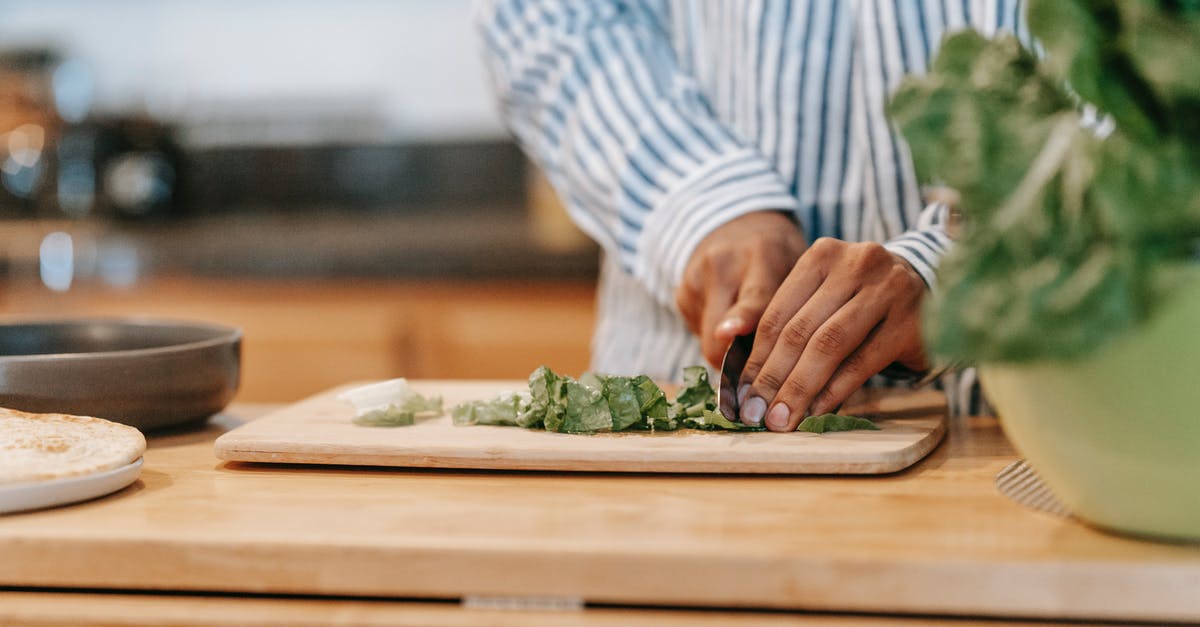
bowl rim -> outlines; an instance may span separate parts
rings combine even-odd
[[[83,352],[40,353],[21,355],[0,355],[0,364],[32,361],[65,360],[81,360],[99,358],[130,357],[148,356],[208,348],[241,342],[244,335],[243,328],[216,323],[152,316],[101,316],[67,316],[55,317],[35,316],[3,317],[0,321],[0,332],[9,327],[28,326],[56,326],[63,327],[93,324],[102,324],[120,327],[171,327],[210,331],[214,337],[201,340],[144,348]]]

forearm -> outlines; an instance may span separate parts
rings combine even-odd
[[[795,201],[770,164],[755,151],[742,145],[713,116],[694,80],[678,69],[660,16],[635,3],[609,2],[590,3],[514,2],[495,0],[478,5],[477,22],[490,53],[489,65],[508,123],[534,161],[545,170],[576,222],[665,304],[670,302],[687,260],[697,243],[717,226],[746,213],[766,209],[793,210]]]

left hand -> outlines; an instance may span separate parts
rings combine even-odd
[[[682,283],[676,293],[676,304],[685,322],[699,338],[705,359],[715,367],[719,366],[734,337],[753,332],[774,293],[787,276],[804,250],[805,240],[798,227],[784,212],[757,211],[736,218],[714,229],[697,246],[686,265]]]
[[[851,243],[822,237],[804,253],[768,305],[758,327],[755,343],[739,384],[742,422],[754,425],[764,422],[771,431],[793,431],[805,416],[831,412],[873,375],[896,362],[918,372],[927,369],[919,327],[920,306],[927,289],[924,282],[905,260],[876,243]]]

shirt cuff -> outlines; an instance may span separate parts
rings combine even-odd
[[[741,149],[708,162],[680,181],[649,214],[639,238],[638,248],[641,253],[634,263],[634,272],[645,282],[651,293],[665,296],[671,302],[692,253],[701,240],[719,226],[748,213],[765,210],[796,211],[797,202],[774,169],[752,149]]]
[[[884,243],[885,249],[904,258],[921,277],[928,288],[934,289],[936,285],[936,268],[941,258],[949,249],[952,242],[945,229],[948,218],[948,208],[939,202],[929,206],[924,210],[916,228],[891,239]]]

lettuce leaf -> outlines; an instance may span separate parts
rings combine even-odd
[[[462,403],[451,409],[454,425],[516,426],[566,433],[585,434],[632,430],[669,431],[685,428],[712,430],[762,430],[727,420],[717,410],[715,395],[704,366],[685,368],[683,385],[673,402],[669,400],[661,388],[643,374],[633,377],[586,373],[575,379],[557,374],[542,365],[529,376],[529,396],[510,394],[491,399]]]
[[[682,429],[717,431],[764,431],[764,427],[751,427],[725,418],[717,409],[715,393],[710,383],[707,369],[701,366],[688,367],[684,372],[684,384],[673,401],[669,401],[661,388],[645,375],[631,377],[586,373],[577,379],[556,374],[543,365],[535,370],[529,378],[529,395],[503,394],[491,399],[461,403],[451,410],[454,425],[514,426],[573,434],[588,434],[623,431],[671,431]],[[800,430],[818,432],[857,429],[879,429],[871,421],[855,417],[828,414],[807,419],[800,425]]]
[[[796,430],[817,433],[857,430],[879,430],[878,426],[868,419],[831,413],[821,415],[807,416],[800,424]]]

